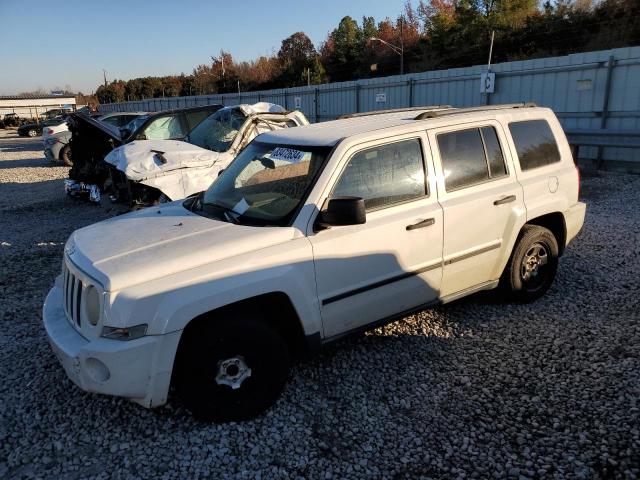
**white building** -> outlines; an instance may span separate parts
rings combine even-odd
[[[0,96],[0,116],[10,113],[16,113],[18,116],[28,118],[36,118],[41,116],[48,110],[65,108],[75,110],[76,106],[76,100],[74,95],[44,95],[42,96]]]

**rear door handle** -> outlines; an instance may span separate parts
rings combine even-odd
[[[496,205],[500,205],[512,202],[516,200],[516,196],[514,195],[510,195],[494,201],[493,204]]]
[[[435,220],[434,218],[430,218],[421,221],[417,223],[409,225],[406,226],[406,230],[408,231],[426,227],[430,226],[435,224]]]

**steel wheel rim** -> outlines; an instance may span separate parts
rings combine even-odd
[[[234,390],[240,389],[244,381],[252,375],[252,370],[247,364],[243,356],[237,354],[236,356],[221,360],[218,363],[215,379],[216,385],[225,385]]]
[[[546,278],[546,273],[549,261],[549,249],[544,243],[536,242],[528,248],[520,265],[520,276],[522,281],[529,287],[536,288],[543,284]]]

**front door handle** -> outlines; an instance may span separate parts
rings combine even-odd
[[[512,202],[516,200],[516,196],[514,195],[510,195],[494,201],[493,204],[496,205],[500,205]]]
[[[421,221],[417,223],[409,225],[406,226],[406,230],[408,231],[426,227],[430,226],[435,224],[435,220],[434,218],[430,218]]]

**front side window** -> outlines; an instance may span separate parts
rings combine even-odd
[[[262,225],[282,225],[287,224],[305,196],[331,148],[287,145],[276,145],[254,141],[248,145],[208,189],[202,198],[200,211],[205,215],[231,222]]]
[[[436,135],[444,175],[445,187],[448,192],[507,175],[507,171],[502,150],[495,129],[490,127],[468,129]]]
[[[356,153],[349,161],[341,175],[332,193],[331,197],[344,196],[351,196],[360,197],[364,199],[367,210],[383,207],[416,198],[426,195],[425,174],[422,151],[418,138],[389,144],[378,146]]]
[[[560,161],[560,155],[555,138],[547,121],[543,120],[531,120],[525,121],[509,123],[509,127],[516,149],[521,168],[524,171],[543,166]]]
[[[245,114],[238,108],[224,108],[209,116],[192,130],[187,137],[187,142],[217,152],[225,152],[230,148],[239,131],[242,127],[246,119]]]
[[[153,120],[145,127],[143,132],[144,138],[148,140],[157,139],[161,140],[182,138],[184,134],[179,115],[173,115],[169,116],[162,116]]]

